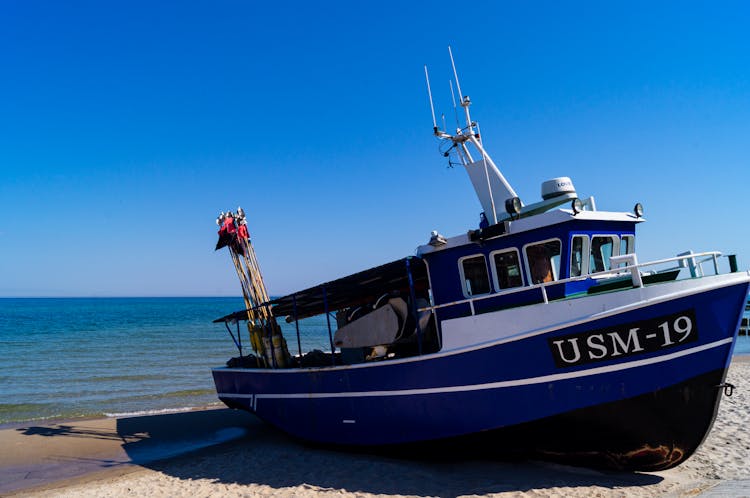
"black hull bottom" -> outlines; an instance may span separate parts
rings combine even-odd
[[[577,410],[535,421],[453,439],[400,447],[399,454],[413,456],[434,456],[439,453],[446,456],[446,448],[452,458],[481,456],[508,459],[538,459],[571,465],[629,471],[650,471],[665,470],[678,465],[691,456],[701,444],[712,427],[719,406],[726,370],[721,369],[695,377],[677,385],[632,398]]]
[[[368,447],[359,447],[306,443],[313,446],[379,454],[388,456],[437,460],[448,460],[486,458],[507,460],[538,459],[569,465],[624,471],[658,471],[675,467],[690,457],[705,439],[713,424],[719,406],[726,370],[720,369],[695,377],[676,385],[632,398],[577,410],[531,422],[456,438],[409,444]]]
[[[538,459],[571,465],[627,471],[652,471],[665,470],[678,465],[691,456],[701,444],[712,427],[719,406],[726,369],[719,369],[690,379],[682,383],[632,398],[576,410],[534,421],[455,438],[407,444],[362,447],[305,442],[311,446],[381,454],[389,456],[436,460],[487,458],[508,460]],[[246,409],[241,406],[225,401],[230,408]]]

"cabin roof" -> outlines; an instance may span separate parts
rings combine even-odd
[[[423,290],[428,288],[428,280],[426,266],[421,258],[410,256],[306,289],[262,303],[261,306],[270,305],[274,317],[295,316],[295,299],[296,301],[296,317],[300,319],[324,313],[327,307],[328,311],[335,311],[340,309],[374,302],[385,293],[399,293],[403,296],[408,296],[410,291],[406,264],[408,259],[415,290]],[[247,314],[245,309],[215,320],[215,322],[223,322],[233,320],[247,320]]]
[[[576,220],[589,220],[623,222],[638,223],[645,221],[645,218],[637,218],[633,213],[621,212],[593,211],[583,211],[575,214],[569,209],[557,209],[518,220],[501,222],[505,224],[504,228],[499,231],[498,235],[504,235],[515,234]],[[417,252],[418,256],[442,250],[465,245],[471,242],[469,234],[463,234],[446,239],[446,244],[434,246],[427,244],[418,247]]]
[[[328,311],[332,311],[373,302],[387,292],[398,292],[406,296],[409,292],[409,282],[406,264],[408,260],[415,289],[424,289],[428,287],[427,267],[421,258],[410,256],[325,283],[269,301],[274,316],[293,316],[296,298],[296,314],[299,319],[325,313],[324,288]]]

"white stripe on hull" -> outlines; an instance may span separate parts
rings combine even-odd
[[[421,395],[442,393],[465,392],[523,386],[603,374],[666,362],[679,358],[729,344],[733,341],[733,336],[721,340],[668,354],[655,357],[572,372],[548,375],[537,377],[480,384],[417,389],[380,391],[342,392],[317,393],[251,394],[218,393],[218,397],[242,399],[250,398],[255,408],[258,399],[280,399],[325,398],[372,397]]]

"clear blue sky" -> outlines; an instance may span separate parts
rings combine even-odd
[[[569,175],[582,196],[595,195],[599,209],[629,211],[637,200],[645,205],[648,222],[640,226],[638,249],[640,260],[667,257],[688,249],[737,252],[742,267],[750,265],[750,240],[747,217],[750,188],[750,6],[744,2],[221,2],[45,2],[12,0],[0,4],[0,296],[82,296],[239,295],[239,287],[226,252],[214,252],[217,212],[244,206],[257,252],[271,294],[285,293],[408,255],[435,230],[454,236],[476,226],[480,207],[462,168],[448,169],[433,137],[422,64],[430,68],[436,107],[451,118],[447,45],[452,44],[464,93],[471,96],[487,148],[525,203],[537,201],[542,180]]]

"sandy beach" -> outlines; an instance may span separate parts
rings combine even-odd
[[[750,434],[747,429],[750,419],[750,359],[742,357],[733,361],[727,380],[737,386],[732,397],[724,397],[712,432],[697,453],[683,465],[668,471],[648,473],[618,473],[563,466],[543,462],[461,461],[424,461],[313,448],[294,441],[246,413],[222,409],[140,417],[78,421],[65,424],[26,425],[0,431],[0,493],[13,496],[75,497],[161,496],[165,497],[318,496],[499,496],[574,496],[593,497],[626,496],[750,496]]]

